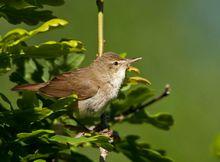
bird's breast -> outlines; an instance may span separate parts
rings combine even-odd
[[[79,116],[83,117],[84,116],[92,116],[101,114],[104,110],[106,104],[113,99],[117,97],[119,91],[125,77],[125,73],[124,75],[121,75],[113,77],[107,81],[107,82],[100,86],[100,88],[96,94],[92,97],[88,99],[79,101],[78,104]]]

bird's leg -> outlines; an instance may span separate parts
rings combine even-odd
[[[100,117],[101,122],[97,125],[96,126],[94,129],[97,133],[98,132],[102,131],[106,129],[109,129],[108,118],[108,117],[104,112]]]
[[[109,128],[108,119],[109,118],[107,114],[105,113],[103,113],[100,118],[101,119],[101,123],[102,129],[104,129]]]

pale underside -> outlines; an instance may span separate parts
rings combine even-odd
[[[104,112],[106,106],[108,102],[117,97],[119,91],[125,77],[125,69],[120,69],[114,76],[114,77],[109,78],[109,82],[100,88],[99,89],[97,93],[92,97],[85,100],[82,100],[78,102],[78,109],[79,115],[80,117],[91,116],[95,116],[99,115]]]

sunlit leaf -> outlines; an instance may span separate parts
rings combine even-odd
[[[54,134],[54,131],[53,130],[49,130],[39,129],[40,130],[33,131],[30,133],[21,133],[17,134],[18,139],[27,139],[28,138],[40,136],[46,134]]]
[[[28,31],[24,29],[20,28],[14,29],[5,34],[2,38],[0,42],[0,46],[4,47],[5,49],[5,46],[12,46],[16,45],[21,42],[32,37],[33,36],[39,33],[45,32],[51,30],[55,28],[62,27],[68,24],[69,23],[65,20],[61,19],[53,19],[46,22],[42,25],[34,30],[30,31]]]
[[[59,27],[62,27],[68,24],[69,23],[65,20],[56,18],[51,20],[50,20],[46,22],[42,25],[36,29],[29,32],[30,35],[32,36],[39,33],[45,32],[52,29]]]
[[[136,76],[137,77],[129,77],[129,82],[134,83],[141,83],[149,85],[151,84],[151,82],[145,78],[140,77]]]
[[[0,45],[5,46],[12,46],[17,44],[26,39],[30,37],[30,35],[28,31],[24,29],[20,28],[16,28],[18,29],[14,29],[5,34],[2,38],[0,42]]]
[[[24,49],[24,53],[23,57],[36,58],[52,58],[68,54],[74,52],[82,52],[85,50],[83,46],[82,42],[74,40],[70,40],[68,41],[59,41],[61,42],[52,41],[46,42],[42,44],[33,46],[29,46],[25,48]]]

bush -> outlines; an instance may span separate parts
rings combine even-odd
[[[93,147],[101,150],[102,155],[108,152],[112,152],[122,153],[132,161],[139,162],[171,162],[172,160],[166,156],[164,150],[155,149],[146,143],[141,143],[138,141],[140,137],[135,135],[128,135],[125,137],[120,137],[120,132],[116,132],[110,129],[102,129],[102,123],[98,120],[93,123],[97,127],[91,131],[86,130],[76,122],[71,106],[77,101],[77,96],[74,95],[56,100],[39,95],[32,92],[20,92],[17,101],[17,105],[13,105],[9,99],[2,93],[0,93],[0,160],[5,162],[10,161],[31,161],[40,162],[47,161],[93,161],[86,156],[80,153],[78,147]],[[55,18],[50,11],[43,9],[45,5],[57,6],[63,4],[64,0],[48,0],[44,1],[28,0],[23,0],[17,1],[9,0],[0,2],[0,8],[1,16],[7,20],[10,24],[17,24],[23,22],[29,25],[35,25],[43,21],[44,23],[31,31],[21,28],[12,30],[1,37],[0,44],[0,76],[10,72],[10,81],[20,85],[32,82],[46,82],[58,74],[78,68],[81,64],[85,57],[83,53],[85,50],[84,44],[80,41],[73,39],[62,39],[58,41],[50,41],[39,44],[29,44],[28,40],[36,35],[45,33],[51,30],[66,26],[69,23],[65,20]],[[108,112],[109,117],[108,121],[110,128],[115,125],[124,122],[135,124],[147,123],[164,130],[169,130],[174,121],[171,115],[165,113],[149,114],[144,108],[168,95],[169,91],[167,87],[161,96],[155,98],[152,92],[144,83],[148,82],[144,78],[136,77],[127,77],[126,81],[120,91],[119,97],[111,102],[108,106]],[[134,68],[130,71],[138,72],[138,69]]]

